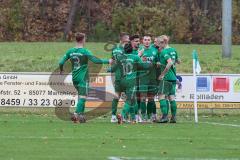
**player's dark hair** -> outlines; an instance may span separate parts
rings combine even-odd
[[[130,38],[130,41],[132,41],[137,38],[140,38],[140,36],[136,34],[137,35],[135,35],[130,36],[129,40]]]
[[[143,35],[146,36],[152,37],[152,34],[148,33],[147,33]]]
[[[126,43],[124,47],[124,51],[126,54],[130,54],[133,50],[131,43],[127,43],[127,45]]]
[[[78,42],[82,42],[85,37],[85,34],[83,33],[77,32],[75,35],[76,41]]]

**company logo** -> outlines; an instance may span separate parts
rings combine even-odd
[[[233,89],[234,87],[234,92],[239,93],[240,91],[240,78],[234,80],[234,84]]]
[[[210,82],[209,77],[197,77],[197,91],[200,92],[209,92],[210,90]]]
[[[213,80],[213,91],[216,92],[229,92],[229,78],[227,77],[214,77]]]

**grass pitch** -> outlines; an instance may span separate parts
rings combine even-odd
[[[13,42],[9,43],[5,42],[0,44],[0,71],[3,72],[53,72],[58,66],[58,62],[64,54],[70,47],[74,47],[76,45],[74,43],[54,42],[38,42],[34,43],[20,42]],[[240,73],[240,46],[236,45],[232,47],[232,59],[222,59],[221,45],[202,45],[180,44],[174,44],[170,45],[176,48],[179,53],[182,63],[177,68],[178,73],[192,73],[192,52],[195,48],[199,54],[200,63],[202,68],[202,73]],[[86,47],[93,52],[93,54],[100,58],[110,58],[112,53],[104,48],[111,48],[111,45],[106,45],[109,43],[105,43],[87,43]],[[106,72],[103,66],[101,72]],[[100,68],[95,66],[92,68]]]
[[[239,160],[240,154],[240,120],[239,115],[218,115],[205,116],[200,113],[200,123],[196,124],[190,119],[184,116],[180,116],[177,124],[123,124],[125,125],[112,124],[108,121],[111,119],[107,116],[103,116],[89,121],[85,124],[74,124],[69,121],[64,121],[60,120],[52,113],[45,109],[33,112],[24,111],[24,112],[5,110],[1,109],[0,120],[0,139],[1,143],[0,148],[0,159],[26,160],[26,159],[43,160],[63,159],[80,160],[91,159],[110,160],[165,160]]]
[[[178,120],[178,124],[137,124],[133,125],[129,124],[119,125],[109,123],[110,117],[104,116],[94,119],[85,124],[74,124],[69,121],[63,121],[57,118],[52,109],[46,108],[45,109],[37,108],[31,110],[3,108],[0,107],[0,160],[51,160],[58,159],[83,160],[87,159],[120,160],[240,160],[240,113],[232,110],[215,112],[210,115],[200,114],[199,119],[200,123],[194,124],[192,114],[180,114]],[[68,48],[74,46],[74,43],[0,43],[0,72],[53,72],[58,66],[58,61]],[[240,46],[233,46],[233,56],[231,60],[221,58],[221,46],[217,45],[171,45],[177,49],[182,60],[182,64],[178,66],[178,73],[192,73],[192,50],[196,49],[199,53],[200,62],[202,67],[202,73],[240,73]],[[106,43],[87,43],[87,47],[99,58],[110,58],[110,52],[103,49]],[[104,72],[104,66],[101,71]]]

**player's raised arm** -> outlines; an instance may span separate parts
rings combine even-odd
[[[114,72],[117,70],[118,66],[117,64],[113,64],[112,66],[107,69],[107,72],[113,73]]]
[[[89,60],[93,62],[93,63],[100,64],[111,64],[112,63],[112,59],[102,59],[95,57],[97,56],[91,55],[93,54],[89,51],[88,50],[88,55],[87,55]]]
[[[69,49],[66,53],[61,59],[59,62],[60,73],[61,75],[63,71],[63,67],[65,63],[70,57],[69,55],[71,51],[71,49]]]

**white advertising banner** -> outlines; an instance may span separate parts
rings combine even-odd
[[[205,75],[197,76],[197,84],[195,84],[193,75],[182,75],[182,88],[180,89],[176,89],[176,100],[179,102],[193,102],[194,98],[194,85],[197,85],[197,98],[199,102],[239,102],[240,104],[240,75]],[[106,86],[106,90],[114,94],[114,88],[112,82],[112,78],[109,76],[107,76],[106,79],[108,85]]]
[[[66,106],[75,106],[78,95],[76,90],[73,86],[72,81],[72,75],[51,75],[51,73],[0,73],[0,106],[18,106],[31,107],[36,106],[43,107]],[[88,100],[91,101],[105,101],[105,89],[106,87],[105,76],[90,76],[90,85],[92,88],[87,95],[89,95]]]
[[[5,106],[44,107],[67,106],[75,106],[78,96],[76,91],[72,84],[71,75],[51,75],[51,73],[29,73],[0,73],[0,106]],[[197,77],[197,84],[195,83],[192,75],[182,75],[182,88],[177,90],[176,95],[176,99],[179,103],[179,107],[182,108],[192,107],[192,103],[194,99],[194,91],[193,86],[197,85],[197,98],[200,103],[213,107],[225,108],[240,108],[240,74],[230,75],[218,75],[202,75]],[[108,74],[90,75],[90,88],[88,101],[95,102],[99,102],[106,101],[111,102],[114,94],[114,90],[112,77]],[[225,105],[218,106],[221,102]]]
[[[40,106],[45,107],[43,106],[48,106],[65,105],[61,104],[63,99],[67,99],[72,100],[71,105],[75,105],[75,101],[77,97],[76,91],[71,88],[66,86],[71,86],[71,77],[67,76],[63,84],[60,77],[61,76],[56,75],[53,82],[49,81],[51,74],[20,73],[0,73],[0,106]],[[59,88],[58,90],[53,88]],[[58,82],[57,79],[60,79]]]
[[[197,98],[198,102],[239,102],[240,104],[240,75],[205,75],[207,76],[202,75],[201,76],[197,76],[197,84],[195,84],[193,76],[182,76],[182,89],[176,92],[176,100],[179,101],[188,102],[192,102],[194,99],[194,90],[193,86],[196,85],[197,89]]]

